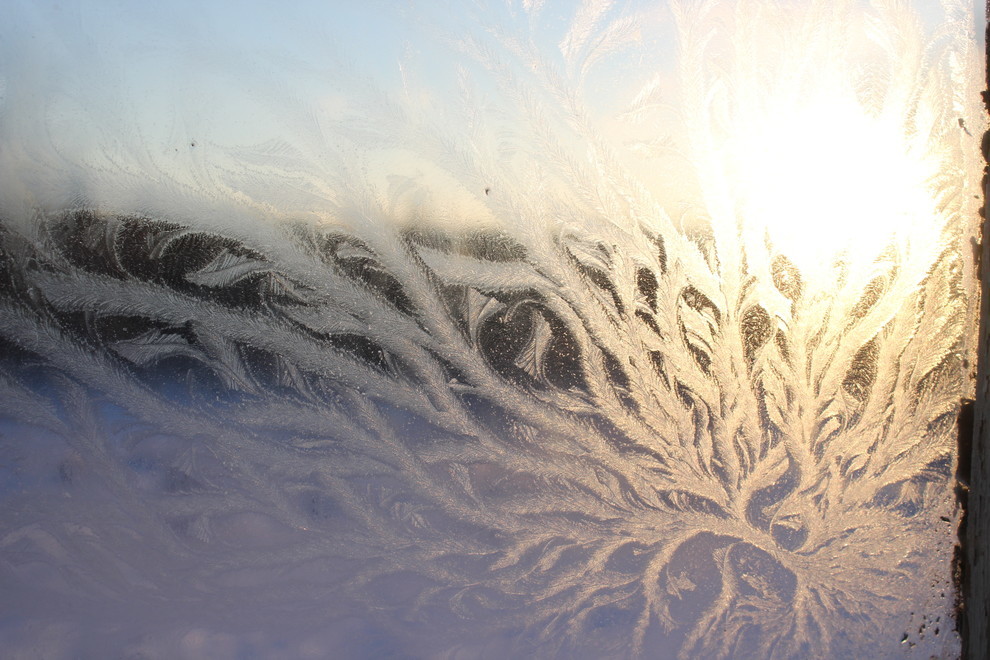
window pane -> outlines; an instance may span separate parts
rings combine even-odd
[[[300,3],[93,3],[7,2],[0,40],[0,642],[14,657],[363,658],[645,657],[654,658],[952,657],[959,654],[952,566],[959,514],[954,492],[960,399],[971,395],[977,295],[973,249],[979,205],[980,63],[971,8],[960,2],[654,2]]]

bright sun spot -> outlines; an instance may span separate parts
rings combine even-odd
[[[734,141],[731,158],[737,188],[736,197],[750,237],[768,237],[775,250],[789,256],[799,268],[813,270],[828,268],[838,259],[859,261],[875,257],[895,238],[925,239],[926,229],[936,230],[935,203],[926,180],[932,174],[923,157],[912,153],[901,125],[868,115],[854,100],[844,102],[820,101],[787,115],[768,116],[754,123],[754,127]]]

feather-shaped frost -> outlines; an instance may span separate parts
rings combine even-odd
[[[0,303],[0,642],[27,658],[49,643],[52,657],[197,657],[288,656],[784,658],[953,654],[951,566],[955,416],[968,388],[974,268],[969,250],[980,174],[970,128],[980,123],[973,47],[962,8],[949,2],[937,26],[902,3],[675,2],[633,8],[592,0],[577,8],[527,0],[439,14],[403,9],[402,26],[427,35],[401,55],[402,91],[381,89],[324,44],[286,66],[258,55],[208,57],[188,84],[220,83],[261,117],[251,146],[227,144],[206,119],[211,98],[226,122],[224,95],[205,92],[200,114],[176,113],[201,135],[161,153],[158,128],[120,110],[107,85],[84,90],[65,76],[51,78],[52,111],[38,113],[23,56],[70,70],[72,40],[44,57],[5,27],[0,44]],[[834,242],[842,213],[885,208],[834,185],[820,153],[783,150],[793,161],[770,164],[783,181],[753,178],[761,160],[749,137],[768,115],[782,122],[780,133],[827,151],[830,127],[807,119],[791,132],[788,112],[819,119],[822,88],[837,94],[871,126],[894,126],[906,184],[875,175],[880,193],[910,189],[885,234],[864,226]],[[752,188],[763,182],[787,200],[787,186],[814,192],[786,209],[788,225],[773,225],[776,206]],[[66,141],[62,117],[82,115],[81,107],[106,121]],[[845,162],[852,169],[874,137],[858,133]],[[451,77],[418,84],[417,63]],[[260,100],[248,80],[279,90]],[[341,49],[361,31],[340,29]]]

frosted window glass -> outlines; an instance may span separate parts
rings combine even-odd
[[[9,658],[661,658],[952,657],[958,654],[952,560],[959,516],[954,492],[960,398],[970,396],[977,298],[973,249],[979,197],[980,67],[972,8],[962,2],[709,1],[400,3],[46,2],[7,0],[0,28],[0,647]]]

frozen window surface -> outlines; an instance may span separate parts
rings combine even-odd
[[[367,658],[643,657],[658,658],[951,657],[959,653],[951,564],[958,517],[953,488],[959,399],[969,394],[975,301],[972,249],[979,189],[980,79],[972,16],[964,3],[709,2],[524,2],[501,4],[227,6],[11,2],[0,30],[0,646],[8,657]]]

